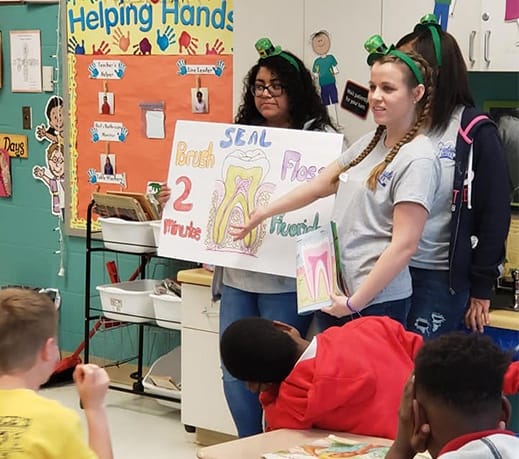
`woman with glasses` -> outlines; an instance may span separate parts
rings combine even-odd
[[[305,130],[335,131],[326,108],[322,103],[310,72],[298,57],[289,52],[273,46],[269,39],[260,39],[256,44],[256,48],[261,56],[257,63],[252,67],[245,78],[241,104],[234,122],[241,124]],[[297,314],[296,284],[294,278],[283,277],[269,274],[229,268],[224,268],[221,289],[220,320],[220,336],[230,324],[239,319],[254,316],[285,322],[298,329],[302,336],[306,335],[312,316],[308,315],[302,316]],[[243,382],[233,378],[223,367],[224,377],[224,392],[240,437],[256,434],[262,431],[262,412],[257,395],[249,391]]]
[[[326,108],[322,103],[310,72],[298,57],[278,46],[274,47],[268,37],[257,41],[255,45],[260,57],[258,61],[249,71],[245,78],[241,104],[234,122],[241,124],[305,130],[312,130],[336,132]],[[297,314],[296,279],[238,269],[216,267],[213,279],[213,295],[221,297],[220,310],[220,336],[231,323],[246,317],[261,317],[290,324],[305,336],[312,319],[311,315],[301,316]],[[239,436],[243,437],[263,432],[262,411],[257,395],[249,391],[244,383],[231,376],[222,365],[224,392]],[[165,203],[169,198],[170,189],[164,185],[158,195],[160,203]]]
[[[368,101],[377,129],[361,138],[312,180],[298,187],[264,207],[257,208],[252,214],[248,225],[231,227],[235,239],[241,239],[266,218],[301,208],[321,198],[334,194],[336,198],[332,217],[336,223],[338,231],[342,271],[348,291],[347,296],[331,295],[331,306],[321,309],[320,328],[332,325],[339,325],[363,315],[386,315],[405,325],[411,297],[411,280],[407,264],[415,251],[436,192],[440,177],[440,167],[431,142],[423,133],[427,129],[434,86],[432,72],[426,61],[415,53],[406,54],[385,46],[379,36],[373,36],[365,45],[370,53],[367,63],[371,65]]]

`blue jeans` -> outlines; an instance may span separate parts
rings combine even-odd
[[[411,301],[411,309],[408,316],[408,330],[421,334],[426,340],[433,337],[463,328],[463,319],[469,298],[469,289],[451,295],[449,286],[449,270],[430,270],[410,267],[410,272],[412,277],[413,293]]]
[[[239,319],[256,316],[287,323],[298,329],[302,336],[305,336],[313,315],[297,315],[297,300],[295,292],[272,294],[264,294],[248,292],[223,285],[220,307],[220,336],[229,325]],[[224,393],[240,438],[263,432],[262,419],[262,410],[257,394],[253,393],[246,388],[245,383],[234,378],[229,373],[222,364]]]
[[[404,299],[384,302],[374,304],[364,309],[358,314],[354,314],[340,318],[337,318],[321,311],[315,311],[318,331],[322,331],[332,326],[341,326],[348,322],[360,317],[369,316],[387,316],[399,322],[405,327],[407,322],[407,317],[411,304],[411,297],[409,297]]]

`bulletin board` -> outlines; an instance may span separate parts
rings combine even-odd
[[[175,0],[122,0],[117,3],[85,0],[66,3],[68,127],[65,145],[70,190],[66,214],[67,228],[71,234],[81,234],[86,227],[87,208],[93,191],[122,190],[145,193],[147,182],[164,182],[167,176],[176,120],[232,122],[233,74],[233,0],[201,0],[186,2]]]

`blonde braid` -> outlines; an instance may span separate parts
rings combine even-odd
[[[433,73],[428,63],[422,56],[417,53],[411,51],[407,53],[418,65],[424,77],[425,94],[418,103],[417,110],[419,115],[415,123],[399,142],[395,144],[385,157],[383,161],[376,165],[371,171],[367,181],[367,185],[370,190],[375,191],[378,179],[387,166],[395,157],[402,146],[414,139],[420,131],[422,127],[427,127],[430,121],[430,109],[434,92]],[[411,74],[410,87],[414,87],[416,82],[411,71],[408,72]],[[395,61],[389,57],[382,62]],[[401,61],[403,65],[407,65]]]
[[[337,176],[333,181],[335,184],[338,180],[338,176],[340,173],[344,172],[358,164],[374,149],[381,137],[385,129],[385,126],[379,125],[377,128],[371,141],[361,153],[340,170]]]

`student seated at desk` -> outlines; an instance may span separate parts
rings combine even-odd
[[[398,422],[397,413],[402,390],[413,368],[413,358],[422,343],[422,338],[418,335],[407,331],[397,322],[387,317],[373,317],[358,318],[340,327],[332,327],[319,334],[310,342],[303,340],[295,328],[288,325],[260,318],[248,318],[236,321],[228,327],[221,339],[221,349],[222,361],[233,376],[246,382],[250,390],[261,393],[260,398],[264,410],[267,430],[282,428],[303,429],[316,428],[391,438],[395,436]]]
[[[385,459],[413,459],[416,452],[428,450],[433,459],[475,459],[484,458],[517,459],[519,455],[519,437],[506,429],[511,413],[510,402],[502,395],[503,387],[505,392],[518,389],[519,373],[516,362],[510,366],[510,355],[504,352],[486,336],[475,334],[470,335],[454,333],[428,341],[421,349],[416,357],[415,372],[406,385],[403,395],[400,409],[398,435]]]
[[[286,324],[255,317],[238,320],[229,326],[222,336],[220,346],[222,361],[233,376],[247,383],[248,389],[259,393],[265,416],[267,431],[281,428],[302,429],[315,428],[395,439],[398,423],[398,409],[403,389],[414,367],[414,358],[423,343],[421,336],[405,330],[401,324],[387,317],[370,316],[351,321],[340,327],[332,327],[315,336],[311,342],[304,340],[294,328]],[[510,377],[505,379],[505,393],[516,393],[519,389],[519,363],[509,370]]]

